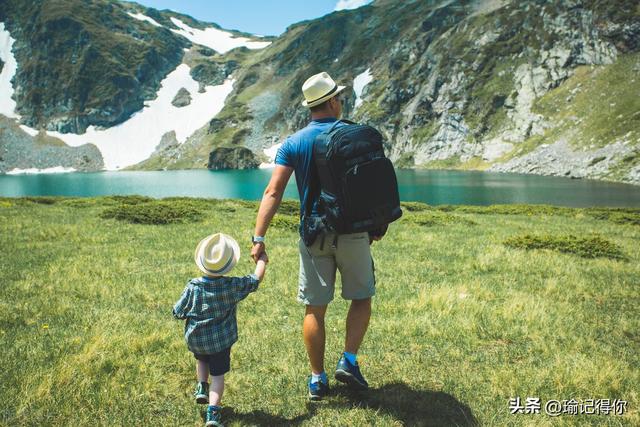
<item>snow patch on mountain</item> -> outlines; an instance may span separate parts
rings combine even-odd
[[[35,168],[31,168],[23,169],[15,168],[5,173],[8,175],[35,174],[40,174],[63,173],[68,173],[77,171],[73,168],[67,168],[60,166],[54,167],[41,169]]]
[[[127,12],[130,16],[138,20],[148,22],[157,27],[162,27],[162,25],[160,24],[152,18],[140,13],[135,13]]]
[[[11,81],[17,70],[17,62],[12,51],[13,45],[15,41],[5,27],[5,24],[0,22],[0,59],[4,64],[0,76],[0,113],[7,117],[19,119],[21,117],[15,112],[16,102],[12,99],[14,91]]]
[[[31,136],[33,137],[37,135],[38,135],[39,131],[35,129],[29,127],[25,125],[20,125],[19,127],[25,132]]]
[[[259,166],[260,169],[266,169],[275,167],[275,160],[277,153],[279,149],[282,145],[284,143],[278,143],[269,148],[263,150],[263,153],[269,158],[269,162],[267,163],[261,163]]]
[[[46,132],[51,136],[61,139],[67,144],[74,147],[89,143],[96,145],[103,156],[106,170],[116,170],[138,163],[148,158],[154,151],[165,133],[175,131],[177,141],[181,144],[197,130],[203,127],[208,121],[222,110],[226,98],[233,90],[233,80],[229,79],[219,86],[206,86],[203,93],[198,92],[199,84],[190,76],[190,67],[182,63],[162,81],[156,99],[147,101],[144,108],[136,113],[127,121],[111,128],[101,129],[91,126],[81,135],[60,133],[51,131]],[[172,100],[181,88],[185,88],[191,94],[192,100],[188,106],[178,108],[172,105]]]
[[[179,19],[171,16],[171,21],[180,29],[170,29],[175,33],[179,34],[194,43],[208,47],[220,53],[225,53],[230,50],[235,48],[244,46],[250,49],[261,49],[269,45],[271,42],[263,42],[253,41],[244,37],[236,37],[231,33],[212,27],[208,27],[203,30],[192,28]]]
[[[354,105],[354,109],[358,108],[362,103],[362,99],[361,97],[365,86],[370,83],[373,79],[370,68],[369,68],[354,78],[353,86],[356,96],[355,104]]]
[[[368,4],[372,1],[370,0],[339,0],[336,5],[334,10],[336,11],[350,9],[355,9],[363,6]]]

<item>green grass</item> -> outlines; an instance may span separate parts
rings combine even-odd
[[[372,247],[376,268],[377,288],[370,327],[358,357],[372,388],[368,393],[352,394],[332,380],[333,392],[326,402],[307,404],[305,382],[309,369],[301,336],[302,307],[296,301],[298,269],[297,232],[284,226],[269,229],[267,248],[271,260],[263,285],[238,306],[239,342],[234,346],[224,399],[224,418],[228,426],[267,425],[341,426],[460,425],[519,426],[542,425],[639,425],[640,327],[638,284],[640,276],[640,228],[634,222],[615,222],[616,215],[638,215],[638,209],[572,209],[519,205],[515,207],[434,207],[406,202],[403,218],[391,225],[386,236]],[[160,203],[196,209],[202,214],[196,222],[145,226],[101,217],[103,211],[119,206],[143,206],[160,202],[126,197],[82,199],[0,199],[0,361],[0,425],[202,425],[202,410],[190,398],[195,376],[194,360],[183,342],[183,322],[172,320],[171,309],[188,279],[198,274],[192,260],[194,247],[203,236],[218,231],[232,234],[240,243],[242,254],[234,273],[241,275],[254,271],[248,255],[257,202],[168,198]],[[625,416],[509,415],[509,397],[559,399],[615,398],[630,401]],[[590,258],[549,250],[523,250],[504,246],[505,240],[526,234],[536,236],[600,236],[620,249],[628,259]],[[330,376],[343,344],[347,304],[338,297],[328,309],[326,359]],[[426,226],[416,223],[427,215],[456,218]],[[289,218],[297,206],[293,203],[277,215]]]

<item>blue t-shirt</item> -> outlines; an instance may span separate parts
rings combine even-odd
[[[308,196],[312,169],[314,167],[312,158],[314,141],[317,135],[329,129],[335,122],[336,118],[325,118],[311,121],[306,127],[293,134],[288,137],[278,150],[275,160],[275,164],[294,168],[296,180],[301,206],[301,216],[304,211],[304,207]],[[312,212],[317,213],[315,207],[317,200],[314,199]],[[345,126],[341,123],[336,126]]]

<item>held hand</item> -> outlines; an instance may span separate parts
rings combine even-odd
[[[251,251],[251,258],[257,263],[258,260],[263,252],[266,256],[265,250],[265,246],[264,242],[258,242],[253,244]]]
[[[263,251],[260,255],[258,259],[260,261],[264,261],[265,263],[269,263],[269,259],[267,253]]]

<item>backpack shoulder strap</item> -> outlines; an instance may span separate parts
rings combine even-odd
[[[346,124],[351,125],[355,124],[355,122],[345,119],[338,119],[340,120],[336,120],[332,126],[325,132],[327,133],[331,133],[340,122],[341,124],[341,122]]]
[[[308,189],[307,198],[306,197],[303,213],[304,211],[304,216],[308,218],[311,214],[312,210],[312,205],[313,201],[320,193],[320,185],[319,178],[315,161],[316,154],[315,153],[315,148],[316,147],[312,147],[311,152],[311,157],[309,165],[310,169],[309,185]],[[315,140],[314,141],[314,146],[315,146]]]

